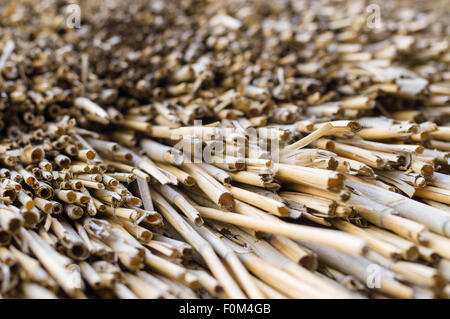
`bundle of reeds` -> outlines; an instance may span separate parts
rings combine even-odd
[[[364,1],[333,2],[293,1],[229,1],[225,3],[193,0],[155,1],[80,1],[82,18],[80,29],[67,21],[65,1],[21,1],[0,3],[0,296],[7,298],[379,298],[450,298],[450,70],[448,6],[410,1],[379,3],[380,16],[368,16]]]

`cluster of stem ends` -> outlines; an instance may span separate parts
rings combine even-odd
[[[446,298],[450,296],[450,33],[449,6],[436,1],[392,1],[366,7],[367,1],[254,0],[250,1],[156,0],[79,0],[79,10],[67,10],[71,0],[18,0],[0,2],[0,296],[6,298]]]

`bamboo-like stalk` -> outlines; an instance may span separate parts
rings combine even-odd
[[[317,256],[313,252],[306,248],[301,246],[295,242],[283,236],[273,235],[268,237],[268,241],[284,255],[293,261],[312,271],[317,269],[318,265]]]
[[[211,295],[216,296],[220,296],[220,295],[223,291],[223,289],[219,282],[213,277],[203,270],[190,270],[199,280],[201,284]]]
[[[369,279],[371,262],[363,257],[347,255],[341,252],[325,247],[313,244],[305,244],[307,247],[315,251],[319,255],[319,259],[334,268],[344,273],[352,274],[362,282],[367,283]],[[413,289],[396,281],[394,276],[386,269],[379,273],[380,287],[376,287],[383,292],[396,298],[404,298],[408,299],[413,298]]]
[[[35,233],[27,231],[23,229],[21,231],[21,237],[28,243],[30,248],[39,260],[51,275],[55,278],[66,293],[74,297],[80,288],[75,287],[68,282],[68,274],[62,261],[59,257],[60,255],[49,246],[38,236]]]
[[[142,280],[140,278],[129,273],[124,273],[123,277],[124,277],[125,281],[130,287],[133,292],[140,298],[149,299],[158,299],[162,298],[160,291],[156,288],[154,287]]]
[[[0,234],[0,298],[221,298],[225,297],[276,298],[449,298],[450,220],[450,182],[448,166],[450,157],[450,104],[448,22],[441,7],[433,3],[414,3],[405,15],[395,4],[383,12],[383,30],[375,37],[364,22],[363,9],[329,1],[290,6],[284,3],[257,3],[234,0],[229,4],[203,0],[190,7],[169,4],[147,6],[144,1],[100,8],[97,2],[82,4],[84,31],[59,34],[55,28],[44,29],[51,41],[41,41],[45,21],[64,21],[57,4],[49,3],[45,15],[37,4],[28,0],[25,7],[7,6],[0,32]],[[137,15],[137,23],[128,23],[126,32],[113,25],[93,22],[108,19],[119,24]],[[82,44],[82,52],[64,46],[67,40]],[[142,28],[140,16],[148,18],[149,28]],[[198,38],[180,28],[195,29]]]
[[[333,126],[330,122],[326,124],[322,125],[316,130],[307,136],[300,140],[294,143],[287,146],[281,151],[281,155],[286,152],[289,151],[295,150],[307,146],[307,145],[323,136],[328,135],[333,128]]]
[[[135,174],[136,176],[143,179],[147,181],[150,181],[150,176],[144,172],[137,168],[132,166],[117,162],[106,160],[104,160],[105,164],[112,166],[125,171],[131,173]]]
[[[445,258],[449,259],[450,257],[450,251],[449,247],[450,241],[448,238],[435,234],[431,232],[426,232],[421,235],[424,241],[424,244],[428,247],[432,249],[440,255]]]
[[[84,261],[79,263],[81,273],[83,277],[89,284],[93,289],[99,289],[101,285],[101,279],[100,277],[93,267],[88,263]]]
[[[436,187],[430,186],[424,186],[426,187],[416,189],[414,195],[420,197],[420,198],[429,199],[443,203],[448,204],[450,204],[450,189],[444,189]]]
[[[368,176],[369,177],[373,177],[374,173],[373,169],[365,164],[358,161],[342,157],[338,157],[337,159],[339,163],[340,168],[337,170],[342,171],[345,173],[349,173],[349,169],[355,171],[360,175]]]
[[[262,295],[258,288],[255,286],[249,274],[240,261],[234,251],[227,247],[213,231],[208,228],[204,226],[198,226],[194,228],[212,245],[212,246],[218,255],[222,257],[230,268],[240,284],[243,290],[245,291],[249,298],[257,299],[262,297]]]
[[[352,139],[348,140],[339,140],[340,142],[357,146],[370,150],[373,150],[385,152],[387,151],[399,153],[408,152],[408,153],[413,152],[417,154],[423,153],[424,147],[420,145],[398,144],[392,144],[369,141],[361,139]]]
[[[199,163],[198,165],[203,169],[209,174],[215,178],[223,184],[230,184],[231,180],[229,173],[215,166],[205,163]]]
[[[165,298],[170,298],[170,294],[172,293],[171,288],[171,287],[155,276],[143,271],[138,271],[137,274],[138,276],[148,283],[152,285],[160,291],[161,295]]]
[[[154,162],[150,160],[150,158],[144,156],[140,157],[133,153],[133,164],[152,176],[162,184],[169,184],[167,183],[176,184],[177,182],[176,177],[169,173],[159,168]],[[138,174],[133,170],[132,173]],[[140,177],[142,176],[137,176]]]
[[[327,276],[323,276],[325,280],[325,278],[330,279],[330,277],[336,280],[331,282],[335,283],[339,282],[338,286],[340,287],[344,287],[349,290],[352,291],[364,290],[364,284],[357,279],[353,276],[344,274],[337,270],[328,266],[324,265],[321,270],[328,275]],[[339,286],[339,284],[341,285],[343,286]]]
[[[146,152],[148,156],[156,161],[162,162],[166,162],[170,164],[180,166],[183,162],[183,158],[181,153],[177,150],[166,146],[156,142],[149,139],[141,139],[140,145],[145,152]]]
[[[393,262],[389,260],[384,260],[382,256],[378,256],[373,252],[368,255],[368,258],[380,264],[396,273],[400,274],[402,276],[407,280],[419,285],[427,287],[441,287],[444,285],[444,281],[436,269],[423,265],[415,263],[403,261],[397,261]]]
[[[122,223],[125,229],[137,239],[142,242],[150,242],[153,236],[151,232],[150,231],[131,222],[124,220]]]
[[[138,246],[134,245],[134,242],[126,240],[123,235],[120,229],[116,228],[112,229],[110,235],[101,239],[101,240],[115,251],[117,252],[117,257],[127,270],[136,271],[142,267],[143,257],[144,251]]]
[[[255,277],[252,277],[253,280],[259,289],[262,291],[266,298],[273,299],[287,299],[287,297],[278,291],[266,284],[262,281]]]
[[[408,219],[397,216],[397,212],[393,209],[368,198],[352,193],[350,200],[345,203],[351,205],[366,219],[377,226],[391,230],[401,236],[417,242],[421,240],[421,234],[427,229],[423,225]]]
[[[313,230],[311,227],[298,225],[293,225],[286,223],[278,223],[235,214],[223,214],[219,210],[198,206],[197,209],[203,217],[225,222],[244,227],[248,227],[270,233],[282,235],[293,239],[319,243],[343,251],[355,254],[363,254],[366,247],[365,242],[349,235],[345,235],[332,230]]]
[[[252,172],[246,171],[240,171],[238,172],[228,172],[228,173],[232,180],[238,182],[255,186],[262,187],[268,189],[279,190],[280,185],[271,178],[264,175],[258,174]]]
[[[75,99],[74,104],[75,106],[84,110],[88,112],[96,115],[103,119],[104,119],[106,124],[109,123],[109,117],[105,110],[90,100],[86,98],[85,98],[80,97]]]
[[[276,267],[258,257],[252,253],[241,253],[239,256],[244,264],[257,276],[271,286],[281,290],[281,292],[293,298],[305,298],[320,297],[315,291],[304,287],[298,280],[282,271]]]
[[[269,241],[283,253],[287,257],[295,262],[299,263],[307,269],[317,269],[317,258],[312,252],[303,247],[301,247],[290,239],[286,237],[278,235],[269,235]],[[276,222],[280,222],[280,220],[274,216],[267,213],[257,208],[240,201],[236,199],[236,204],[233,209],[237,213],[248,216],[272,221]],[[246,228],[241,228],[256,237],[262,237],[250,229]]]
[[[447,127],[439,126],[441,127],[438,127],[437,131],[431,132],[431,137],[438,139],[444,140],[446,141],[450,141],[450,129]]]
[[[330,216],[330,217],[335,215],[336,207],[336,203],[328,199],[321,198],[306,194],[297,193],[293,192],[281,192],[280,195],[285,198],[291,199],[295,201],[303,204],[307,207],[326,215]]]
[[[263,240],[259,240],[248,235],[233,227],[228,229],[234,234],[239,234],[240,238],[250,246],[255,253],[257,255],[266,261],[275,266],[282,269],[295,278],[300,280],[307,285],[306,289],[310,288],[312,292],[313,290],[322,291],[327,291],[327,293],[322,293],[323,297],[338,298],[348,298],[349,296],[342,292],[335,289],[335,287],[331,286],[326,282],[315,276],[310,272],[301,267],[284,256],[265,241]]]
[[[24,282],[21,287],[24,294],[26,298],[31,299],[57,299],[57,296],[51,291],[37,284],[28,282],[29,283]]]
[[[300,192],[318,196],[321,197],[326,198],[337,201],[345,202],[350,198],[351,194],[348,190],[344,189],[343,189],[338,192],[334,192],[327,190],[322,189],[311,186],[304,185],[300,184],[295,184],[291,183],[287,185],[286,184],[286,188]]]
[[[123,207],[114,208],[110,206],[105,206],[105,210],[101,212],[103,214],[109,217],[113,217],[115,216],[120,219],[127,221],[135,222],[142,217],[143,213],[144,212],[138,211],[135,209]]]
[[[165,201],[163,197],[156,192],[153,195],[156,204],[164,216],[171,224],[202,256],[212,272],[221,283],[225,291],[229,297],[243,298],[244,295],[231,277],[215,254],[211,246],[200,236],[194,230],[186,221],[182,219],[174,209]]]
[[[384,164],[382,158],[377,154],[373,151],[371,151],[361,148],[341,143],[334,142],[334,146],[333,151],[339,155],[345,157],[361,162],[371,167],[375,168],[382,167]],[[323,143],[328,142],[326,139],[322,139]],[[318,145],[320,147],[321,144],[319,142]]]
[[[22,266],[27,275],[27,277],[41,284],[46,285],[51,285],[52,280],[48,273],[42,268],[37,260],[21,252],[17,249],[14,246],[9,249],[16,259],[18,263]]]
[[[6,207],[0,207],[0,227],[1,229],[6,230],[12,233],[15,233],[19,231],[22,226],[24,222],[24,221],[23,217],[19,214],[11,210]]]
[[[159,185],[154,185],[155,188],[171,203],[177,206],[194,224],[198,225],[202,225],[203,221],[198,211],[179,193],[174,189],[168,185],[164,185],[158,186]]]
[[[145,254],[144,261],[146,265],[169,278],[176,280],[180,280],[184,278],[187,272],[188,271],[184,268],[163,258],[160,257],[153,254],[148,250],[145,250]]]
[[[89,251],[83,241],[78,235],[68,222],[61,219],[53,218],[51,227],[54,232],[62,242],[69,256],[74,259],[78,260],[82,260],[86,259],[89,255]]]
[[[180,257],[177,251],[172,249],[170,246],[164,243],[159,242],[155,240],[153,240],[146,243],[144,244],[147,246],[156,254],[161,256],[170,260],[175,260]],[[190,288],[191,284],[188,278],[185,278],[184,280]]]
[[[335,220],[331,222],[335,227],[341,230],[345,231],[358,237],[362,238],[367,241],[368,246],[383,256],[390,259],[398,259],[402,252],[399,248],[389,243],[379,239],[375,236],[372,236],[366,232],[366,231],[355,226],[350,223],[343,221],[339,220]]]
[[[179,252],[180,255],[184,257],[192,256],[193,252],[193,251],[192,247],[188,244],[182,241],[179,241],[169,237],[163,236],[165,235],[155,233],[154,235],[154,239],[155,239],[168,244]]]
[[[384,230],[371,226],[365,230],[370,233],[384,241],[389,243],[401,249],[402,253],[402,257],[406,260],[415,260],[419,257],[419,253],[418,248],[415,244],[396,235],[388,232]]]
[[[169,172],[175,176],[179,182],[187,186],[192,186],[195,184],[195,180],[190,175],[185,172],[174,166],[162,163],[156,163],[159,167]]]
[[[135,174],[123,173],[108,173],[110,174],[105,174],[103,177],[106,175],[117,180],[117,181],[122,182],[130,183],[137,179]]]
[[[234,203],[233,196],[230,191],[219,183],[203,169],[195,164],[191,163],[185,163],[181,166],[195,179],[197,184],[204,193],[208,195],[209,198],[220,206],[220,207],[229,208],[233,207]]]

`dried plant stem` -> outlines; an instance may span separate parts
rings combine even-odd
[[[227,187],[236,199],[243,201],[254,206],[258,206],[267,211],[275,215],[282,216],[287,216],[289,212],[286,206],[282,203],[271,198],[252,192],[248,191],[244,189],[233,186],[227,186]]]
[[[221,207],[228,208],[233,207],[234,203],[233,196],[230,191],[219,183],[203,169],[195,164],[191,163],[186,163],[181,166],[196,180],[197,184],[204,193],[208,195],[209,198]]]
[[[419,202],[410,199],[398,194],[384,190],[378,187],[367,184],[350,178],[346,183],[363,194],[368,198],[374,200],[372,201],[387,203],[388,206],[399,212],[401,216],[414,220],[421,223],[426,226],[431,230],[446,236],[450,236],[450,218],[437,209],[428,206]]]
[[[245,297],[230,275],[228,273],[209,244],[183,219],[177,213],[164,198],[155,191],[153,194],[154,201],[164,216],[171,224],[202,256],[212,272],[222,285],[228,296],[232,298],[243,298]]]
[[[197,209],[203,217],[212,219],[244,227],[249,227],[266,232],[281,235],[295,239],[318,243],[346,252],[359,255],[364,253],[365,247],[365,242],[352,236],[346,235],[330,230],[314,230],[310,227],[297,225],[293,225],[286,223],[276,223],[269,221],[256,219],[251,217],[234,214],[224,214],[218,210],[205,207],[196,207]]]
[[[323,189],[339,189],[342,187],[343,179],[343,175],[339,173],[315,168],[305,167],[283,164],[275,164],[274,167],[277,177],[283,180],[294,183],[299,183],[317,187]]]

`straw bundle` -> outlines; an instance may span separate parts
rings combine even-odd
[[[450,71],[448,7],[414,1],[382,3],[378,24],[367,13],[364,1],[314,3],[309,1],[230,1],[226,3],[188,0],[160,1],[112,1],[105,7],[101,1],[81,1],[82,27],[74,28],[65,15],[65,1],[20,1],[0,3],[0,295],[7,298],[333,298],[448,298],[450,289]]]

